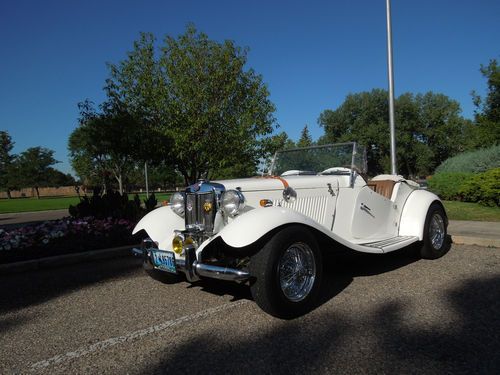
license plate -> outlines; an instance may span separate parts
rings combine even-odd
[[[175,258],[174,253],[167,251],[151,250],[153,262],[156,268],[172,273],[177,273],[176,269]]]

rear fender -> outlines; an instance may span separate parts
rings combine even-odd
[[[438,202],[442,207],[442,204],[438,196],[426,190],[416,190],[411,193],[406,202],[401,215],[401,219],[399,229],[399,236],[417,236],[419,240],[423,240],[423,235],[426,216],[430,206],[435,202]]]

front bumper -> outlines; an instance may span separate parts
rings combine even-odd
[[[188,281],[193,282],[198,280],[202,277],[231,281],[243,281],[248,280],[251,276],[248,272],[243,270],[201,263],[196,260],[196,254],[194,246],[188,246],[184,249],[185,255],[185,259],[175,259],[177,271],[185,274]],[[143,261],[143,267],[147,270],[151,270],[155,269],[161,272],[168,272],[158,269],[153,262],[151,252],[152,247],[145,247],[141,248],[133,248],[132,252],[135,256],[142,257]]]

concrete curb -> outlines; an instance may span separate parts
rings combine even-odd
[[[128,245],[119,247],[107,249],[89,251],[43,258],[0,265],[0,275],[2,275],[52,268],[64,265],[69,265],[87,261],[107,259],[131,255],[131,250],[135,245]]]
[[[486,247],[493,247],[500,248],[500,239],[487,238],[483,237],[476,237],[456,235],[451,235],[453,243],[463,245],[476,245]]]

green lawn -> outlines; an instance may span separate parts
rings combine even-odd
[[[66,209],[71,205],[76,205],[79,201],[79,197],[45,197],[40,199],[32,198],[0,199],[0,213],[26,212],[35,211]],[[159,203],[169,199],[172,193],[160,193],[155,195]],[[147,194],[143,193],[138,195],[143,201]],[[134,195],[132,194],[128,194],[129,199],[133,199]]]
[[[487,207],[480,205],[476,203],[472,203],[453,201],[443,201],[448,215],[449,220],[459,220],[482,221],[489,221],[500,222],[500,207]]]
[[[76,205],[79,201],[79,197],[48,197],[39,199],[33,198],[25,198],[3,199],[0,200],[0,213],[24,212],[50,210],[63,209],[67,209],[71,204]]]

